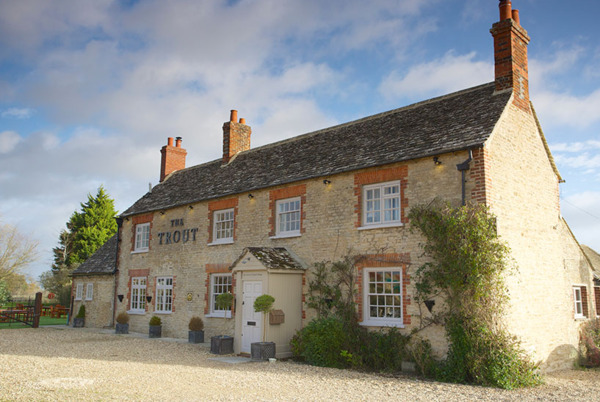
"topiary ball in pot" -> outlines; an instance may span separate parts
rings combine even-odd
[[[115,333],[118,334],[128,334],[129,322],[129,315],[125,312],[121,312],[117,317],[116,319],[117,323],[115,327]]]
[[[189,343],[204,343],[204,330],[203,332],[204,324],[200,317],[195,316],[190,319],[188,327],[189,328],[188,339]]]
[[[160,318],[156,316],[152,316],[149,323],[149,338],[160,338],[162,334],[162,322]]]

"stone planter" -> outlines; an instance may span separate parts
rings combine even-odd
[[[275,358],[276,352],[276,344],[273,342],[256,342],[251,344],[251,361],[266,361],[271,358]]]
[[[188,334],[188,339],[189,343],[193,343],[195,344],[200,343],[204,343],[204,331],[189,331]]]
[[[75,317],[73,320],[73,327],[77,328],[81,328],[84,327],[84,318],[79,318]]]
[[[149,338],[161,338],[162,326],[160,325],[154,326],[156,325],[149,325]]]
[[[211,353],[216,354],[229,354],[233,353],[233,342],[234,338],[230,336],[220,335],[218,336],[211,337]]]
[[[118,334],[128,334],[129,324],[124,324],[116,323],[115,329],[115,333]]]

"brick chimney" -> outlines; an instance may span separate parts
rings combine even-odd
[[[527,46],[530,40],[526,30],[521,27],[520,23],[518,10],[513,10],[511,0],[500,0],[499,4],[500,18],[499,22],[494,23],[490,31],[494,39],[495,79],[496,87],[496,91],[499,91],[512,88],[514,92],[514,104],[524,110],[529,112],[529,96],[528,69]]]
[[[181,147],[182,137],[176,137],[175,146],[173,146],[173,137],[168,137],[167,145],[163,146],[161,150],[161,165],[160,182],[163,182],[166,177],[173,172],[185,168],[185,161],[187,153],[186,150]]]
[[[241,118],[237,121],[237,110],[231,110],[230,121],[224,123],[223,128],[223,164],[227,164],[237,153],[251,149],[250,148],[251,127],[245,124],[245,119]]]

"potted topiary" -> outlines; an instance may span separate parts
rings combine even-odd
[[[117,323],[115,327],[115,333],[118,334],[128,334],[129,322],[129,315],[125,312],[121,312],[117,317],[116,319]]]
[[[233,353],[233,342],[234,338],[230,336],[226,335],[219,335],[211,337],[211,353],[216,354],[229,354]],[[216,297],[215,304],[218,310],[231,310],[233,303],[234,297],[232,293],[228,292],[220,294]]]
[[[85,317],[85,305],[82,304],[79,309],[78,313],[75,317],[73,323],[73,327],[79,328],[84,327]]]
[[[188,326],[189,330],[188,335],[188,339],[189,343],[204,343],[204,330],[203,332],[204,324],[200,317],[195,316],[190,319]]]
[[[253,305],[255,312],[259,312],[263,313],[263,329],[262,342],[257,342],[251,343],[251,356],[253,361],[259,361],[268,360],[271,358],[275,358],[276,350],[276,346],[274,342],[266,342],[266,331],[267,321],[266,317],[273,308],[273,305],[275,298],[267,294],[263,294],[255,299],[254,305]]]
[[[162,327],[162,323],[160,318],[156,316],[152,316],[149,322],[149,338],[159,338],[161,337]]]

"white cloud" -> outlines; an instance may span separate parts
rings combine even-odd
[[[0,154],[12,152],[21,140],[19,134],[13,131],[5,131],[0,133]]]
[[[600,149],[600,140],[589,140],[582,142],[566,143],[562,143],[550,144],[551,152],[580,152],[585,150],[596,149]]]
[[[441,58],[433,61],[412,66],[407,72],[394,71],[382,81],[379,87],[380,93],[387,97],[394,98],[410,96],[422,97],[447,93],[488,82],[493,75],[493,66],[489,63],[475,60],[476,54],[472,52],[465,55],[455,55],[452,50]]]
[[[28,108],[10,108],[3,111],[2,110],[1,116],[7,118],[26,119],[30,118],[33,114],[35,110]]]

